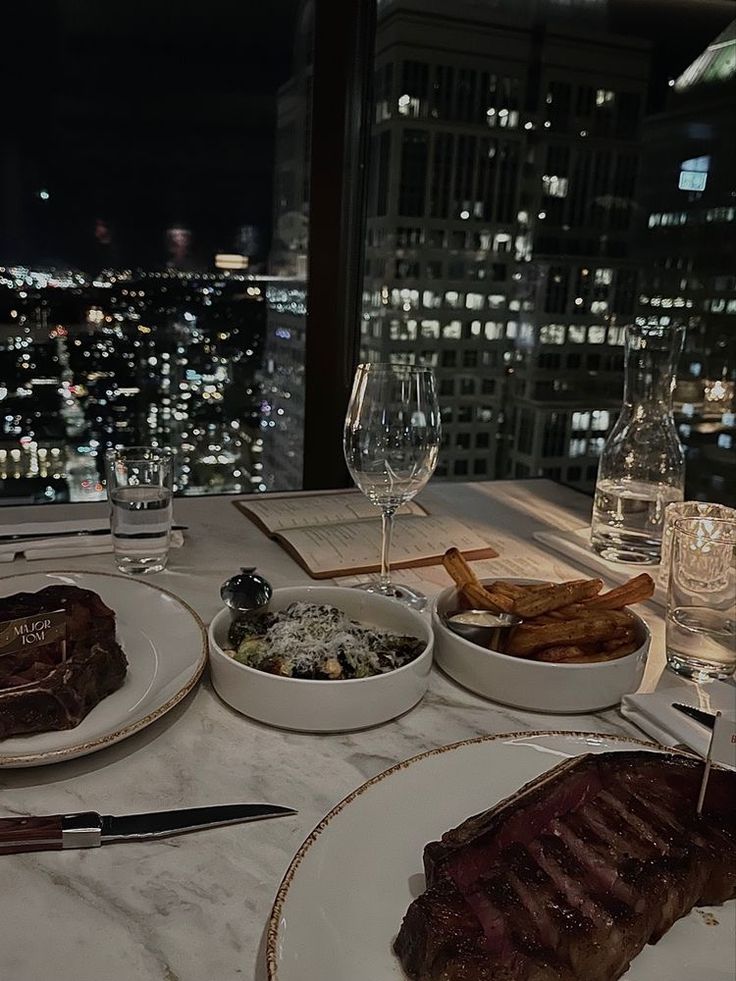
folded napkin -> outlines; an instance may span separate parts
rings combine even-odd
[[[13,525],[0,523],[0,534],[37,535],[49,535],[26,542],[18,541],[6,542],[0,541],[0,563],[12,562],[18,555],[24,555],[27,560],[71,557],[80,555],[109,553],[113,551],[112,539],[109,533],[109,518],[87,518],[78,520],[47,522],[31,522]],[[108,530],[108,534],[80,535],[58,538],[52,537],[62,532],[83,531],[96,531],[101,529]],[[183,532],[174,530],[171,535],[171,548],[183,546]]]
[[[660,687],[655,692],[627,695],[622,698],[621,714],[663,745],[673,746],[683,744],[703,757],[707,754],[712,732],[705,726],[672,707],[673,703],[688,705],[714,715],[717,710],[730,717],[736,716],[736,685],[730,682],[713,681],[699,683],[689,682],[666,671],[660,682]]]

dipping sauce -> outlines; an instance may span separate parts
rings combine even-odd
[[[494,614],[488,611],[476,610],[469,610],[457,613],[448,618],[448,621],[454,624],[482,627],[508,627],[520,622],[520,618],[513,615],[505,614]]]

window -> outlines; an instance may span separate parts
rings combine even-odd
[[[551,344],[560,345],[564,344],[566,331],[564,325],[558,324],[545,324],[540,328],[539,340],[540,344]]]
[[[92,6],[61,2],[52,9],[22,11],[5,23],[5,67],[18,79],[33,50],[33,73],[19,84],[18,98],[25,107],[43,106],[41,127],[20,126],[0,147],[5,199],[18,202],[9,212],[0,202],[0,391],[13,427],[0,440],[0,502],[104,500],[102,460],[107,447],[152,443],[177,448],[177,493],[245,493],[302,487],[309,225],[314,17],[308,4],[297,23],[292,0],[275,0],[253,31],[251,11],[236,2],[184,7],[170,20],[164,4],[130,4],[120,16],[96,16]],[[80,84],[78,60],[68,52],[86,50],[95,84]],[[381,210],[389,174],[372,187],[373,207]],[[373,150],[380,159],[388,142],[380,135]],[[377,99],[383,101],[388,78],[381,73]],[[65,131],[64,148],[51,134]]]
[[[542,453],[543,457],[555,457],[564,455],[567,424],[567,413],[561,413],[553,412],[546,417],[544,421],[542,444]]]
[[[568,190],[568,178],[555,175],[548,175],[544,174],[542,178],[543,190],[547,196],[555,198],[566,198]]]
[[[678,184],[679,190],[701,192],[705,190],[710,166],[710,156],[706,155],[685,160],[681,162]]]
[[[572,440],[587,441],[586,454],[598,453],[619,397],[625,326],[643,318],[689,325],[681,376],[698,389],[687,394],[688,497],[733,500],[734,483],[723,470],[734,402],[736,283],[725,257],[736,251],[736,205],[729,194],[736,162],[723,107],[732,70],[726,4],[691,4],[686,19],[676,0],[660,0],[656,19],[632,4],[575,3],[573,19],[538,3],[533,26],[525,4],[377,4],[377,37],[372,63],[350,56],[357,75],[347,116],[344,84],[326,86],[314,0],[275,0],[254,26],[237,0],[178,14],[174,22],[131,8],[124,20],[70,16],[72,0],[58,0],[60,16],[48,24],[16,4],[26,26],[19,40],[6,24],[5,58],[25,106],[40,92],[43,112],[32,126],[10,120],[0,154],[4,193],[0,205],[0,390],[6,416],[0,448],[0,498],[87,499],[102,495],[99,461],[106,444],[161,441],[181,446],[179,492],[256,491],[297,487],[318,453],[303,453],[305,419],[342,467],[338,442],[323,437],[341,422],[319,416],[341,402],[323,396],[352,352],[347,333],[359,324],[361,358],[437,366],[443,416],[500,449],[483,456],[484,472],[471,460],[458,478],[561,473],[591,483],[586,463],[565,464]],[[340,253],[340,263],[320,273],[326,236],[360,238],[363,211],[365,255]],[[351,28],[327,47],[331,69],[348,49],[361,0],[335,6]],[[353,295],[358,268],[364,267],[363,307],[342,303],[342,289]],[[439,471],[455,478],[454,433]],[[305,363],[321,365],[320,385],[305,385]],[[717,412],[705,395],[717,382],[725,387]],[[342,195],[355,202],[355,210],[323,206]],[[126,79],[128,99],[116,101],[115,79]],[[84,64],[58,53],[83,49],[90,55]],[[371,88],[371,103],[360,113],[360,87]],[[181,152],[182,113],[187,116],[187,153]],[[573,414],[590,414],[587,427],[575,428]],[[125,49],[136,51],[136,74],[125,61]],[[347,182],[335,163],[344,158],[351,167]],[[29,63],[27,37],[42,55]],[[96,86],[79,87],[85,68]],[[364,201],[360,173],[367,163]]]
[[[429,136],[425,130],[408,129],[404,132],[402,142],[398,209],[400,215],[407,217],[418,217],[424,215],[425,187],[427,177]]]

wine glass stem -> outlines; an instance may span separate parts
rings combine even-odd
[[[391,590],[390,567],[390,552],[393,529],[395,510],[394,508],[382,509],[382,537],[380,581],[382,592],[388,592]]]

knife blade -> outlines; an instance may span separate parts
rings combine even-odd
[[[0,854],[14,854],[23,852],[96,847],[112,843],[158,839],[211,828],[297,814],[294,809],[277,805],[258,803],[254,804],[233,804],[206,806],[118,816],[87,812],[59,815],[0,818]]]
[[[680,703],[672,703],[672,707],[711,730],[715,727],[716,715],[686,704]]]
[[[0,534],[0,543],[7,542],[29,542],[37,540],[49,540],[60,538],[83,536],[91,536],[108,535],[111,533],[109,527],[96,529],[84,529],[53,532],[25,533],[16,533]],[[180,525],[172,525],[172,531],[181,530],[187,530],[188,526]],[[144,533],[127,537],[142,537]],[[161,537],[157,532],[155,537]]]

